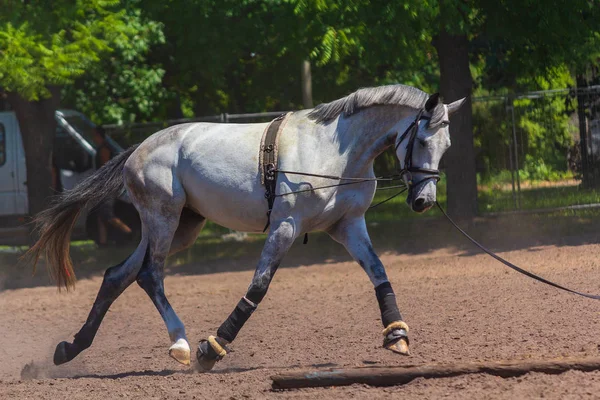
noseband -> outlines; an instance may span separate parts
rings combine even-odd
[[[440,180],[440,172],[436,169],[431,169],[412,166],[412,158],[414,146],[418,131],[419,123],[422,120],[429,120],[431,118],[423,115],[424,111],[420,110],[415,119],[404,132],[401,136],[395,147],[396,152],[401,143],[408,137],[408,141],[406,149],[406,153],[403,167],[399,172],[400,176],[407,184],[409,188],[416,186],[426,180],[431,179],[435,179],[436,183]],[[419,173],[424,174],[424,178],[415,183],[412,180],[412,173]]]

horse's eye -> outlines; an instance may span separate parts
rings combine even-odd
[[[426,140],[422,139],[418,139],[419,142],[422,147],[426,147],[427,145],[427,144]]]

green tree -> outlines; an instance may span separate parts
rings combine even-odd
[[[345,95],[359,87],[401,81],[423,87],[437,72],[435,62],[427,64],[423,60],[430,60],[432,56],[413,45],[414,41],[392,35],[386,28],[396,20],[388,12],[389,5],[384,1],[375,1],[371,8],[368,1],[344,2],[281,0],[268,1],[246,0],[225,0],[217,3],[212,0],[192,0],[185,2],[145,1],[143,7],[150,19],[159,21],[164,25],[165,45],[152,56],[162,61],[166,70],[164,83],[170,92],[178,93],[180,104],[170,108],[169,117],[178,117],[177,108],[184,115],[206,115],[219,112],[245,112],[301,108],[301,64],[308,59],[312,62],[313,96],[317,101],[328,101]],[[378,22],[382,18],[388,21],[388,25]]]
[[[74,84],[65,86],[62,98],[63,104],[83,112],[97,124],[118,124],[149,121],[161,116],[162,104],[170,94],[163,85],[162,80],[165,72],[159,60],[148,59],[154,46],[164,44],[165,40],[161,24],[143,17],[139,5],[139,0],[125,2],[125,13],[122,18],[125,25],[121,31],[122,37],[112,43],[112,52],[97,63],[92,64],[81,77],[76,80]]]
[[[51,194],[51,166],[53,139],[56,126],[54,115],[60,100],[60,87],[72,83],[90,67],[99,61],[115,42],[126,39],[127,24],[118,0],[37,0],[27,1],[3,1],[0,16],[0,87],[6,92],[10,103],[17,115],[23,139],[26,158],[29,210],[32,215],[44,209]]]
[[[311,54],[322,62],[345,62],[357,53],[369,71],[377,71],[380,65],[392,71],[404,60],[409,70],[425,66],[439,65],[439,89],[446,102],[473,94],[474,84],[471,67],[478,64],[482,66],[483,72],[478,83],[491,88],[517,88],[519,83],[548,73],[559,66],[565,66],[574,72],[598,53],[600,34],[600,2],[596,0],[559,0],[550,5],[534,0],[477,0],[473,1],[453,0],[388,2],[367,0],[355,2],[312,0],[297,0],[298,10],[311,16],[315,24],[321,23],[320,42]],[[476,187],[475,154],[473,142],[472,106],[470,101],[452,117],[451,130],[453,145],[446,156],[448,188],[448,211],[456,216],[470,217],[476,214]],[[318,13],[332,13],[332,18],[314,18]],[[406,77],[401,72],[394,77]]]

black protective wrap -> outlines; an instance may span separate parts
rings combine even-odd
[[[224,339],[229,343],[233,342],[239,332],[245,323],[256,309],[256,307],[252,305],[246,300],[243,297],[238,303],[234,310],[218,329],[217,334],[218,337]]]
[[[375,290],[381,313],[381,317],[384,328],[388,326],[390,323],[403,320],[398,308],[395,295],[390,283],[389,282],[385,282],[376,287]]]

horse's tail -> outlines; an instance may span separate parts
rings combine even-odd
[[[74,286],[76,280],[71,259],[69,253],[71,232],[79,215],[84,208],[91,209],[107,199],[115,198],[121,194],[124,188],[123,175],[123,169],[126,161],[137,147],[137,145],[119,154],[93,174],[82,181],[71,190],[55,196],[49,208],[37,214],[33,220],[36,230],[40,235],[38,240],[27,252],[24,257],[33,260],[34,268],[41,255],[45,255],[47,267],[50,275],[56,282],[59,288],[63,286],[68,290]]]

